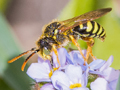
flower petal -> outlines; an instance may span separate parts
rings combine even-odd
[[[65,65],[66,61],[66,57],[68,53],[67,52],[65,48],[60,48],[56,51],[58,51],[58,55],[61,66],[62,67]],[[59,67],[57,60],[57,58],[54,52],[53,51],[52,57],[53,55],[53,62],[55,67]]]
[[[81,87],[79,88],[75,88],[72,90],[89,90],[89,89],[85,87]]]
[[[94,70],[93,71],[100,68],[104,65],[106,61],[99,59],[93,61],[89,64],[90,70]]]
[[[108,83],[104,78],[98,78],[93,82],[92,82],[90,86],[91,88],[91,90],[110,90]]]
[[[43,63],[45,61],[40,57],[38,55],[38,63]]]
[[[85,71],[87,69],[88,65],[89,64],[85,63],[87,65],[84,65],[84,60],[82,56],[79,51],[73,51],[69,53],[73,64],[76,65],[80,65],[83,71]],[[86,51],[87,50],[82,50],[82,51],[85,57]]]
[[[74,64],[75,65],[79,65],[77,64],[82,65],[84,64],[84,60],[79,51],[74,51],[76,50],[72,51],[69,53],[69,54],[71,58],[71,60]],[[84,52],[84,51],[83,50],[83,52]]]
[[[65,73],[70,80],[74,83],[79,83],[79,79],[80,81],[82,77],[82,70],[80,66],[70,65],[68,65],[65,70]]]
[[[109,83],[111,90],[116,90],[118,80],[119,79],[115,80]]]
[[[69,80],[67,76],[64,72],[60,71],[55,71],[52,76],[51,79],[54,87],[57,89],[61,90],[62,87],[62,90],[69,90],[69,86],[70,86]]]
[[[87,72],[89,72],[89,68],[87,68],[85,72],[84,72],[82,76],[83,78],[81,79],[83,79],[81,83],[82,85],[82,86],[86,87],[88,82],[88,77],[89,73]]]
[[[38,63],[43,64],[45,66],[50,66],[48,68],[52,69],[52,67],[50,61],[51,60],[44,60],[40,57],[38,57]]]
[[[55,90],[55,89],[51,83],[48,83],[44,85],[39,89],[42,90]]]
[[[103,71],[104,76],[103,74],[102,78],[103,77],[108,81],[110,82],[119,78],[120,71],[118,70],[113,69],[113,68],[110,67],[106,69]]]
[[[99,70],[102,71],[107,68],[112,64],[113,60],[113,56],[110,56],[108,60],[106,62]]]
[[[49,65],[46,64],[46,66],[42,65],[44,64],[36,63],[32,63],[29,67],[27,71],[27,74],[33,79],[37,82],[42,82],[43,81],[50,82],[51,80],[50,81],[49,74],[50,70]]]

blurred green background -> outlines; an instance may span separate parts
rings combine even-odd
[[[101,40],[95,39],[95,44],[93,48],[93,53],[97,58],[107,60],[111,54],[112,55],[114,56],[114,60],[112,66],[112,67],[116,69],[120,69],[120,57],[119,53],[120,49],[120,10],[120,5],[119,7],[120,0],[65,0],[35,0],[0,0],[0,90],[30,90],[31,82],[30,78],[26,75],[26,71],[27,67],[26,67],[24,72],[21,71],[21,66],[23,62],[24,59],[22,58],[19,60],[11,64],[8,64],[7,61],[11,59],[20,53],[29,49],[35,46],[35,40],[41,35],[42,27],[43,25],[49,23],[52,19],[59,18],[57,19],[63,20],[71,18],[77,16],[86,12],[95,10],[101,8],[111,7],[112,11],[106,15],[96,20],[99,24],[103,26],[106,31],[107,35],[107,36],[104,42],[99,41]],[[79,40],[80,44],[83,49],[86,49],[86,45],[83,41]],[[34,62],[37,60],[37,55],[33,57],[32,57],[29,63]],[[70,44],[69,46],[76,49],[73,45],[74,44]]]

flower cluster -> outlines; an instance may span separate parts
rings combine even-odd
[[[101,59],[94,60],[88,64],[84,65],[84,60],[80,54],[79,51],[71,51],[68,55],[67,51],[63,48],[59,48],[61,49],[58,49],[59,58],[61,66],[59,69],[56,56],[53,51],[53,65],[51,65],[49,60],[42,60],[39,56],[38,61],[38,63],[32,63],[28,69],[27,72],[28,75],[38,83],[45,82],[47,83],[43,85],[40,90],[115,90],[117,83],[118,78],[120,73],[119,70],[116,70],[110,67],[113,61],[113,56],[110,56],[108,60],[106,61],[105,61]],[[87,51],[83,50],[84,55],[87,53],[85,52]]]

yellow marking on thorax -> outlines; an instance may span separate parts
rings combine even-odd
[[[100,26],[99,32],[96,34],[99,35],[102,31],[102,26]]]
[[[83,29],[83,24],[78,25],[80,26],[80,29]]]
[[[56,39],[56,36],[53,36],[54,39]]]
[[[87,27],[86,32],[90,32],[91,31],[93,27],[90,21],[87,22]]]
[[[92,33],[93,33],[93,34],[97,32],[98,28],[98,26],[96,22],[95,21],[94,28],[94,29]]]
[[[56,30],[55,28],[54,34],[56,35],[58,32],[57,28]]]
[[[58,31],[59,30],[55,29],[53,38],[56,39],[56,34],[57,36]]]

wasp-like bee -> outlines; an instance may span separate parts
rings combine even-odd
[[[106,37],[106,33],[102,26],[97,23],[98,22],[92,21],[96,19],[97,19],[102,16],[111,11],[113,9],[109,8],[103,8],[105,9],[100,9],[86,13],[82,15],[75,17],[74,18],[63,21],[53,21],[47,25],[43,28],[43,32],[39,39],[36,42],[36,47],[23,53],[9,61],[8,62],[8,63],[12,63],[14,61],[18,59],[22,56],[30,52],[32,52],[32,54],[30,54],[24,62],[21,69],[24,71],[24,68],[26,64],[30,57],[31,57],[36,53],[45,60],[47,60],[45,59],[51,60],[51,52],[54,51],[57,57],[57,60],[60,68],[60,61],[59,63],[57,48],[63,47],[64,46],[69,42],[73,42],[75,46],[77,46],[80,53],[84,59],[84,60],[86,63],[89,56],[90,55],[94,58],[95,58],[92,53],[92,47],[94,44],[94,39],[92,39],[96,37],[104,41],[105,37]],[[80,47],[78,43],[77,44],[77,39],[81,39],[85,41],[86,41],[88,46],[86,56],[84,56]]]

